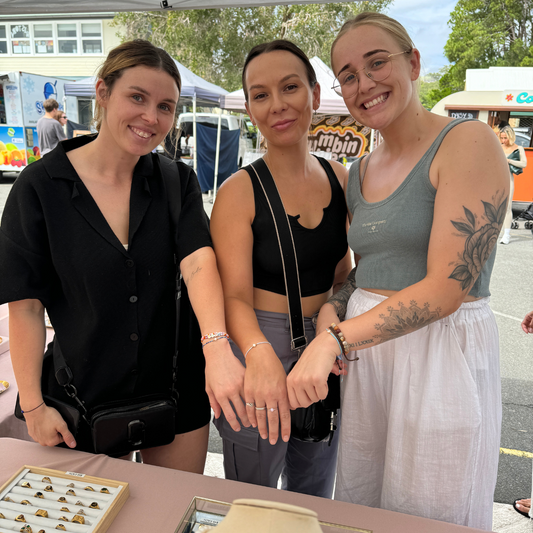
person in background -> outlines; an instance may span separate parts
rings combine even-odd
[[[206,393],[201,337],[206,335],[203,351],[207,360],[233,357],[225,331],[223,295],[198,181],[193,171],[181,162],[169,166],[181,191],[181,210],[177,229],[171,215],[176,209],[161,170],[162,158],[150,153],[176,125],[181,76],[171,56],[147,41],[137,40],[123,43],[110,51],[97,76],[95,116],[97,135],[80,136],[58,144],[50,154],[26,168],[13,185],[4,210],[0,230],[0,303],[9,302],[10,349],[23,412],[31,438],[45,447],[61,444],[87,452],[95,453],[89,424],[81,419],[75,439],[59,412],[44,403],[43,393],[77,407],[55,379],[53,356],[58,346],[72,372],[77,394],[89,410],[110,402],[138,402],[150,395],[169,395],[172,387],[176,332],[176,263],[183,277],[176,388],[178,393],[174,442],[141,450],[143,463],[202,473],[206,458],[210,417],[209,399]],[[50,345],[42,362],[45,339],[44,312],[46,306],[56,336]]]
[[[45,155],[56,147],[58,143],[66,139],[66,136],[60,122],[60,117],[64,114],[63,111],[59,110],[59,104],[55,99],[49,98],[43,102],[43,107],[45,111],[45,115],[38,120],[36,127],[41,155]]]
[[[283,263],[268,201],[254,172],[242,169],[226,180],[220,189],[212,212],[211,230],[224,290],[226,315],[234,356],[224,367],[216,367],[206,360],[206,380],[215,391],[224,390],[226,398],[219,394],[218,404],[211,401],[216,417],[215,423],[223,440],[225,478],[276,488],[281,472],[283,489],[331,499],[334,484],[338,431],[329,447],[327,442],[302,442],[290,437],[291,423],[285,376],[300,353],[292,350]],[[341,285],[351,268],[346,238],[347,212],[344,191],[348,172],[340,163],[315,157],[308,151],[308,135],[313,113],[320,106],[320,87],[309,59],[296,45],[283,39],[253,47],[245,61],[242,78],[247,110],[251,120],[267,141],[267,151],[263,158],[272,175],[288,216],[296,251],[305,331],[308,341],[325,328],[312,319],[330,295],[333,287]]]
[[[489,304],[489,286],[498,235],[504,218],[509,192],[508,167],[491,127],[476,120],[448,119],[423,109],[416,89],[421,67],[420,54],[402,25],[383,14],[366,12],[345,23],[332,46],[332,68],[337,79],[334,87],[343,97],[351,116],[361,123],[382,133],[382,142],[371,154],[351,165],[347,193],[348,210],[354,215],[347,236],[358,266],[342,290],[321,308],[319,319],[331,325],[328,332],[318,333],[287,378],[291,408],[304,407],[327,396],[327,377],[337,357],[347,361],[347,374],[342,381],[342,417],[335,499],[490,530],[492,524],[493,498],[499,459],[501,407],[498,328]]]
[[[59,115],[58,120],[62,127],[65,127],[67,123],[67,117],[65,113],[64,112],[60,112],[60,117]]]
[[[499,137],[501,145],[506,156],[509,167],[510,181],[510,188],[509,201],[503,227],[504,233],[499,243],[507,245],[510,241],[510,235],[512,220],[512,202],[514,190],[514,179],[515,175],[521,174],[527,165],[527,160],[524,148],[515,144],[516,136],[512,126],[506,125],[500,129]]]

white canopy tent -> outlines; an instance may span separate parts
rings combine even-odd
[[[0,0],[0,15],[54,14],[77,13],[102,13],[136,11],[155,11],[167,9],[180,10],[203,9],[238,7],[246,7],[293,4],[329,3],[331,0],[293,0],[289,1],[271,0],[147,0],[51,0],[44,1],[27,0]]]
[[[321,102],[317,113],[331,115],[348,115],[349,113],[342,97],[338,95],[332,88],[335,77],[330,68],[319,58],[315,56],[310,61],[314,69],[321,88]],[[220,107],[224,109],[246,113],[244,104],[245,100],[243,89],[240,89],[231,93],[221,96]]]

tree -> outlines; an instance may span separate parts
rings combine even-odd
[[[444,66],[436,73],[430,73],[420,78],[419,91],[419,97],[422,104],[427,110],[431,110],[437,102],[441,100],[446,94],[443,95],[439,87],[439,83],[442,76],[446,75],[449,69],[449,66]]]
[[[451,15],[449,23],[452,29],[445,47],[445,54],[452,64],[449,70],[440,80],[439,89],[449,93],[464,90],[466,68],[487,68],[491,66],[533,66],[533,0],[459,0]]]
[[[318,4],[240,8],[131,13],[119,13],[115,16],[114,25],[119,28],[118,34],[122,41],[138,38],[144,38],[163,48],[171,55],[198,75],[231,91],[241,87],[241,73],[246,55],[251,48],[257,44],[279,38],[291,39],[311,57],[317,55],[328,65],[330,47],[339,29],[345,21],[363,11],[384,11],[394,0],[372,0],[370,1],[330,4]]]

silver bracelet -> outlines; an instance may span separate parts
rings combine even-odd
[[[250,348],[248,349],[244,355],[244,358],[245,360],[248,354],[251,350],[259,345],[263,344],[267,344],[271,346],[272,346],[270,342],[266,341],[262,341],[257,343],[252,344]]]

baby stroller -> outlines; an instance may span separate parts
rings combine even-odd
[[[512,222],[511,227],[513,229],[517,229],[519,226],[518,221],[525,220],[525,229],[531,229],[533,233],[533,202],[522,212],[515,217]]]

